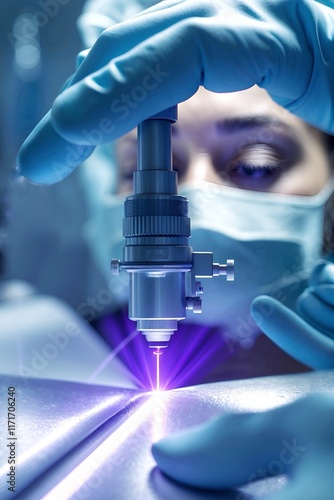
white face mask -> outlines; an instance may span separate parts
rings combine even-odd
[[[211,251],[214,255],[214,261],[223,263],[228,259],[235,259],[235,282],[227,282],[223,279],[203,280],[204,291],[203,300],[203,314],[191,317],[192,321],[224,325],[231,337],[236,337],[247,345],[257,329],[250,315],[249,308],[253,299],[260,294],[270,294],[288,306],[293,308],[296,297],[305,289],[308,273],[320,255],[323,239],[323,226],[325,205],[333,189],[332,179],[317,196],[284,195],[236,189],[205,182],[200,185],[192,184],[182,186],[181,193],[189,199],[189,211],[191,219],[192,235],[190,243],[195,251]]]
[[[249,345],[257,329],[249,314],[250,303],[257,296],[263,293],[273,295],[291,308],[296,297],[305,286],[305,281],[308,271],[320,255],[323,237],[323,224],[325,204],[334,188],[331,180],[318,195],[312,196],[285,195],[250,191],[226,187],[206,182],[181,186],[180,193],[188,198],[191,221],[191,233],[190,244],[194,251],[209,251],[214,253],[214,262],[225,263],[227,259],[235,259],[235,282],[227,282],[223,277],[201,280],[204,288],[203,303],[203,313],[195,315],[190,313],[188,317],[191,322],[222,325],[227,334],[243,342],[245,346]],[[90,225],[89,236],[90,243],[98,263],[104,265],[103,273],[108,273],[108,284],[119,306],[127,301],[127,275],[111,276],[108,265],[112,257],[122,259],[124,240],[122,233],[123,205],[126,196],[109,196]]]

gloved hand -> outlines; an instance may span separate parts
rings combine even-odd
[[[332,500],[334,488],[334,433],[333,428],[334,406],[334,396],[313,394],[287,405],[263,413],[247,414],[223,414],[203,424],[168,436],[153,445],[152,452],[161,470],[170,477],[186,485],[209,489],[231,488],[266,477],[284,473],[291,476],[288,486],[275,495],[270,496],[270,500]]]
[[[319,261],[312,272],[309,281],[309,286],[298,299],[297,304],[298,315],[271,297],[263,296],[258,297],[253,301],[251,311],[254,319],[260,328],[266,335],[291,356],[310,367],[317,369],[327,369],[334,368],[334,264],[327,261]]]
[[[55,101],[52,110],[35,129],[21,148],[18,159],[19,167],[23,175],[34,182],[51,184],[65,177],[81,162],[90,155],[95,145],[116,139],[153,114],[191,97],[201,84],[210,91],[225,92],[242,90],[257,84],[266,89],[274,100],[310,123],[329,132],[334,132],[334,52],[333,48],[334,28],[334,14],[332,9],[310,0],[278,0],[274,2],[259,0],[166,0],[130,19],[103,32],[77,71],[69,86]]]

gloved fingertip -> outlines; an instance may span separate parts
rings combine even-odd
[[[278,301],[269,296],[262,295],[255,298],[252,303],[250,309],[251,315],[255,321],[257,325],[261,328],[266,324],[268,320],[275,310],[277,306]]]
[[[168,438],[167,441],[167,448],[166,445],[166,441],[165,439],[161,439],[161,440],[157,442],[152,444],[151,451],[153,456],[158,464],[159,466],[160,460],[161,460],[166,456],[168,456]]]
[[[216,483],[217,479],[216,477],[217,473],[210,464],[215,460],[215,451],[210,444],[212,440],[212,423],[217,420],[214,418],[195,426],[175,432],[165,437],[152,445],[152,453],[161,471],[171,478],[183,484],[200,487],[209,487]],[[206,457],[205,465],[203,465],[203,457]],[[216,428],[215,438],[219,438],[218,437]],[[208,454],[208,447],[210,450]]]
[[[202,444],[206,443],[206,439],[203,440],[203,434],[206,434],[208,428],[215,419],[210,419],[204,422],[182,430],[176,431],[162,438],[151,446],[154,448],[155,452],[161,455],[179,457],[183,455],[191,454],[200,449]]]
[[[75,168],[80,163],[88,157],[95,148],[92,146],[81,146],[69,143],[59,136],[52,126],[50,119],[50,113],[48,113],[41,121],[22,145],[17,156],[17,168],[19,173],[31,182],[40,185],[52,185],[66,178]]]
[[[151,448],[152,454],[160,470],[169,477],[184,484],[193,485],[193,468],[192,457],[184,453],[184,447],[173,433],[171,436],[168,436],[153,444]]]
[[[31,147],[29,136],[28,139],[24,142],[19,151],[16,159],[17,177],[18,182],[24,178],[30,182],[37,185],[50,185],[58,181],[56,180],[53,181],[52,176],[47,172],[46,165],[42,162],[34,160],[34,152]]]
[[[322,259],[316,262],[316,264],[311,273],[309,280],[309,285],[312,287],[316,287],[323,284],[334,284],[334,264],[326,260]]]

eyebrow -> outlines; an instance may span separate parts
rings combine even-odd
[[[231,133],[241,131],[246,131],[254,128],[265,127],[278,127],[285,130],[290,133],[295,135],[295,131],[293,127],[285,122],[277,118],[272,116],[259,115],[257,116],[249,116],[230,118],[225,119],[217,121],[216,126],[217,131],[221,133]]]

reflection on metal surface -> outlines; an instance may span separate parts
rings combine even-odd
[[[5,401],[7,387],[14,386],[16,390],[17,412],[17,452],[16,463],[19,470],[16,493],[18,493],[76,446],[83,441],[112,416],[120,412],[134,397],[138,397],[138,391],[81,384],[53,380],[33,379],[11,376],[0,376],[0,401]],[[3,500],[13,494],[7,491],[6,476],[8,469],[6,454],[0,454],[0,498]],[[6,441],[5,424],[0,427],[0,444]],[[0,407],[0,419],[6,419],[5,407],[2,403]],[[135,409],[134,405],[130,408],[124,418]]]
[[[68,440],[68,436],[78,427],[80,417],[76,415],[69,418],[63,418],[57,419],[58,426],[50,434],[46,433],[43,436],[42,440],[20,455],[19,459],[17,463],[20,467],[26,465],[27,468],[33,459],[38,455],[43,454],[43,450],[49,449],[53,444],[63,440]],[[104,413],[107,411],[112,413],[110,406],[110,398],[107,399],[94,407],[84,412],[84,419],[88,421],[92,420],[96,415]],[[112,404],[116,407],[124,405],[125,401],[123,395],[115,395],[112,400]],[[29,428],[25,430],[24,422],[22,426],[20,421],[20,433],[24,434],[29,431]],[[5,472],[0,469],[0,476]]]
[[[245,388],[239,386],[238,391],[238,401],[242,402],[241,405],[245,407],[245,411],[256,412],[260,412],[268,410],[281,405],[286,404],[295,399],[295,395],[288,392],[283,396],[280,387],[268,387],[268,390],[265,391],[261,388],[252,387],[250,391],[246,384]]]
[[[108,478],[112,476],[113,472],[113,467],[106,468],[105,464],[110,454],[117,452],[121,445],[124,445],[129,437],[135,433],[145,420],[149,418],[153,408],[153,400],[149,399],[133,414],[113,433],[97,448],[55,487],[49,493],[43,497],[43,500],[58,500],[61,498],[69,498],[83,487],[87,482],[91,482],[90,480],[93,475],[98,476],[97,484],[102,482],[103,478]]]
[[[165,426],[166,420],[166,412],[168,408],[168,400],[173,397],[173,392],[153,391],[151,394],[152,401],[154,405],[154,417],[151,422],[151,442],[153,443],[157,441],[163,437],[168,432]]]

